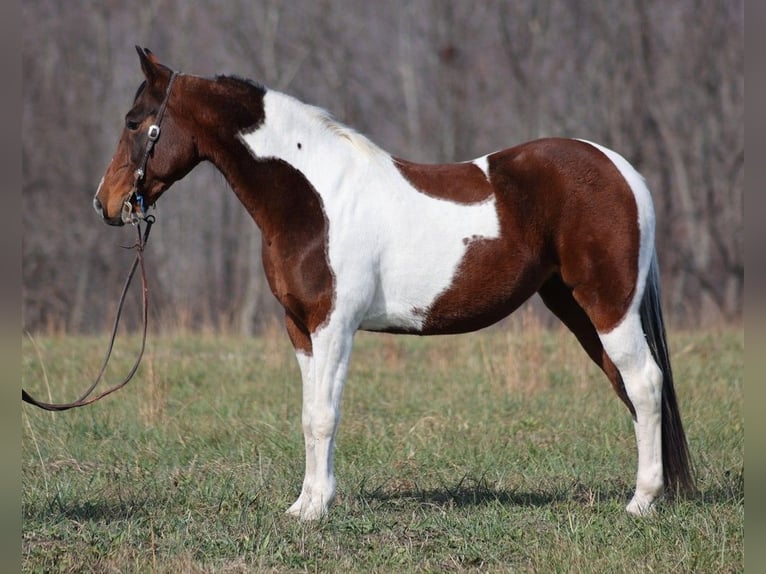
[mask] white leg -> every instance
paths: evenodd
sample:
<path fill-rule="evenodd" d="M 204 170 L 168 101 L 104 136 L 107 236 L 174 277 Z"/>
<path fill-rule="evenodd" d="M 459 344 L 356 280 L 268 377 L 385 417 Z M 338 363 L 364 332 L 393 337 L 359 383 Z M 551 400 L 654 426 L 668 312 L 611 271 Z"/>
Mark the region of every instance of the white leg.
<path fill-rule="evenodd" d="M 286 512 L 297 517 L 301 515 L 301 508 L 311 500 L 311 490 L 316 470 L 314 440 L 311 429 L 311 412 L 313 404 L 313 375 L 314 371 L 313 356 L 297 350 L 296 355 L 301 373 L 302 381 L 302 427 L 304 436 L 305 454 L 305 473 L 301 493 L 297 499 Z"/>
<path fill-rule="evenodd" d="M 306 473 L 301 495 L 288 511 L 304 520 L 316 520 L 327 512 L 335 496 L 336 485 L 333 466 L 333 450 L 336 431 L 340 416 L 340 404 L 344 382 L 347 374 L 353 339 L 353 330 L 334 328 L 328 325 L 312 336 L 313 357 L 299 357 L 304 382 L 303 410 L 302 415 L 304 435 L 306 446 Z"/>
<path fill-rule="evenodd" d="M 604 349 L 621 374 L 627 394 L 633 404 L 636 414 L 634 423 L 638 452 L 638 467 L 635 494 L 625 510 L 635 515 L 645 515 L 652 512 L 656 501 L 663 491 L 662 437 L 661 428 L 662 374 L 653 358 L 646 342 L 638 313 L 631 313 L 613 330 L 600 336 Z"/>

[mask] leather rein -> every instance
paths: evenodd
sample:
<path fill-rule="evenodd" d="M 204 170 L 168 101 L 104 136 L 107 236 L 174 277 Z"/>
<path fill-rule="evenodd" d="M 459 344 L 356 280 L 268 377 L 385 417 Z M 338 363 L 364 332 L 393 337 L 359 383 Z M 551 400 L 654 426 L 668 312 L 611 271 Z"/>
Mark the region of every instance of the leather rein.
<path fill-rule="evenodd" d="M 63 411 L 93 403 L 125 386 L 132 378 L 137 370 L 144 352 L 146 340 L 148 321 L 148 289 L 143 256 L 143 252 L 151 227 L 154 222 L 154 216 L 144 217 L 146 228 L 142 234 L 140 224 L 136 224 L 138 236 L 138 241 L 133 247 L 137 252 L 123 287 L 118 306 L 116 316 L 107 350 L 97 377 L 90 386 L 77 400 L 67 403 L 49 403 L 41 401 L 35 398 L 22 388 L 22 401 L 23 401 L 48 411 Z M 103 377 L 112 352 L 121 315 L 127 292 L 136 270 L 140 266 L 141 270 L 142 294 L 143 335 L 140 351 L 131 369 L 122 381 L 106 390 L 94 396 L 90 396 Z"/>
<path fill-rule="evenodd" d="M 160 107 L 154 123 L 148 128 L 146 150 L 138 169 L 134 172 L 134 184 L 123 205 L 121 216 L 123 222 L 135 225 L 137 232 L 137 242 L 131 247 L 136 250 L 136 255 L 125 281 L 120 297 L 108 347 L 100 369 L 95 379 L 88 388 L 77 400 L 66 403 L 50 403 L 37 400 L 22 388 L 22 401 L 49 411 L 63 411 L 91 404 L 111 394 L 125 386 L 136 373 L 144 353 L 148 328 L 148 284 L 146 276 L 143 254 L 155 217 L 147 214 L 141 187 L 145 176 L 147 163 L 155 144 L 159 137 L 161 123 L 169 100 L 172 87 L 178 73 L 173 71 L 167 86 L 164 99 Z M 142 340 L 139 353 L 133 365 L 125 377 L 120 382 L 96 395 L 91 396 L 105 373 L 113 348 L 127 292 L 138 267 L 141 271 L 142 295 Z M 135 213 L 133 200 L 140 211 Z M 142 233 L 141 225 L 142 220 L 146 225 Z"/>

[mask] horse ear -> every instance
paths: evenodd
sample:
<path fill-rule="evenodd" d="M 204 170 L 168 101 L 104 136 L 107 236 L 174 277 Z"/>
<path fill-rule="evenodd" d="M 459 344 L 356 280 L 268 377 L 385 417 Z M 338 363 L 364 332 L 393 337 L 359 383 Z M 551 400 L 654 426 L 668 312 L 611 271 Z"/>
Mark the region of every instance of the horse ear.
<path fill-rule="evenodd" d="M 155 79 L 159 76 L 159 68 L 161 64 L 154 54 L 148 49 L 136 46 L 140 61 L 141 67 L 147 81 L 147 83 L 151 85 Z"/>

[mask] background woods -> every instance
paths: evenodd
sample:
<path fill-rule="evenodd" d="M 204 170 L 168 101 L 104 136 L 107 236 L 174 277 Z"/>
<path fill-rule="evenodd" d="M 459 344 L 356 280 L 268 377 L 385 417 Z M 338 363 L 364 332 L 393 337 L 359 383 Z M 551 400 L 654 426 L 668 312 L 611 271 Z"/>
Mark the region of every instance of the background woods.
<path fill-rule="evenodd" d="M 362 3 L 351 0 L 288 1 L 270 0 L 150 0 L 141 4 L 83 1 L 75 8 L 54 0 L 29 0 L 23 4 L 23 319 L 26 330 L 58 329 L 76 332 L 101 330 L 112 318 L 112 307 L 132 254 L 117 247 L 133 243 L 133 229 L 111 229 L 99 222 L 91 208 L 92 196 L 116 146 L 125 113 L 141 77 L 133 44 L 148 46 L 168 65 L 198 75 L 229 73 L 249 77 L 323 107 L 394 154 L 418 161 L 460 161 L 540 136 L 561 135 L 599 141 L 629 158 L 648 180 L 658 212 L 658 242 L 667 310 L 676 325 L 738 319 L 742 313 L 744 269 L 743 225 L 744 131 L 744 1 L 570 0 L 451 2 L 433 0 Z M 148 257 L 154 314 L 164 327 L 211 327 L 251 332 L 277 312 L 260 268 L 260 233 L 215 169 L 203 164 L 160 199 Z"/>

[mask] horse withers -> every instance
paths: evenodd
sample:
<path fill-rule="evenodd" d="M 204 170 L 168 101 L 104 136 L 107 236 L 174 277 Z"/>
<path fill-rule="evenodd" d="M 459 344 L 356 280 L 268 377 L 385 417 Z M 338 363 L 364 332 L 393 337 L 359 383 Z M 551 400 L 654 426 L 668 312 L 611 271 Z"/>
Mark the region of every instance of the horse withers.
<path fill-rule="evenodd" d="M 354 335 L 357 330 L 428 335 L 471 332 L 505 317 L 535 293 L 575 335 L 588 355 L 603 371 L 633 417 L 638 449 L 636 490 L 626 509 L 637 516 L 651 512 L 664 489 L 693 490 L 688 449 L 677 406 L 660 305 L 653 204 L 644 180 L 624 158 L 605 147 L 582 140 L 547 138 L 525 143 L 463 163 L 424 165 L 391 156 L 359 133 L 337 122 L 325 111 L 252 82 L 227 75 L 208 78 L 180 74 L 161 64 L 149 50 L 137 48 L 144 77 L 128 113 L 116 151 L 94 198 L 94 206 L 105 222 L 118 225 L 139 219 L 171 185 L 204 160 L 216 166 L 263 233 L 263 265 L 272 292 L 284 308 L 287 333 L 295 349 L 303 384 L 302 424 L 305 442 L 305 475 L 300 495 L 288 512 L 308 521 L 326 514 L 337 490 L 333 467 L 333 447 Z"/>

